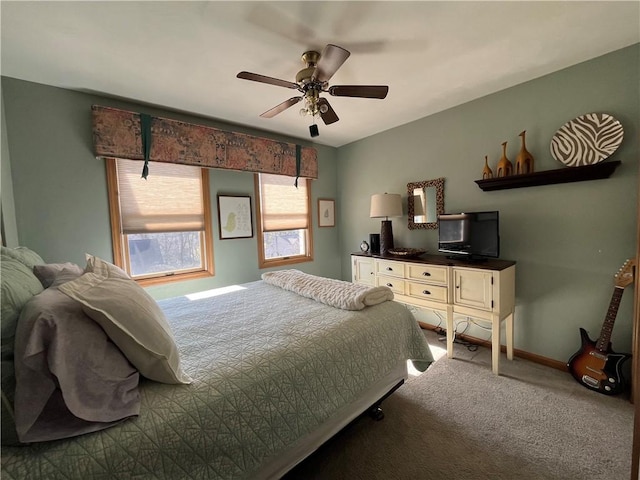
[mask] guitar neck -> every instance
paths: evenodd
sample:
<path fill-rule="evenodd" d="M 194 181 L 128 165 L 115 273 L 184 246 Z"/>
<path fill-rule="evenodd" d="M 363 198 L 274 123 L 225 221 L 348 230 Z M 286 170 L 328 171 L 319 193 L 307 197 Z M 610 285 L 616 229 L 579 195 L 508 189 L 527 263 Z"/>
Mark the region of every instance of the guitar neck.
<path fill-rule="evenodd" d="M 612 297 L 600 335 L 596 343 L 596 349 L 601 352 L 606 352 L 608 349 L 614 325 L 618 310 L 624 290 L 624 287 L 620 287 L 616 286 L 612 295 Z"/>

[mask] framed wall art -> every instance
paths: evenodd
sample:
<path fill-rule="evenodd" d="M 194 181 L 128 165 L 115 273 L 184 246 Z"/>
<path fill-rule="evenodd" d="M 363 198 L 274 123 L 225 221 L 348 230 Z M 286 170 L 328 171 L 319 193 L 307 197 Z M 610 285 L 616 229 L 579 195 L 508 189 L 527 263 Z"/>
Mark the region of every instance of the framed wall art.
<path fill-rule="evenodd" d="M 318 227 L 335 227 L 335 201 L 331 199 L 318 199 Z"/>
<path fill-rule="evenodd" d="M 220 239 L 249 238 L 253 237 L 252 221 L 251 198 L 250 196 L 217 195 L 218 209 L 218 215 Z"/>

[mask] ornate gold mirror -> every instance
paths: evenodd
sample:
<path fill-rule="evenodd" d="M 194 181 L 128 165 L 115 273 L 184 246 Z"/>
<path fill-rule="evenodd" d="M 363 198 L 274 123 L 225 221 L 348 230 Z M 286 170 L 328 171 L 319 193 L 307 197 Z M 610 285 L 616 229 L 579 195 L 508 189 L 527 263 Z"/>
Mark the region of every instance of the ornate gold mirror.
<path fill-rule="evenodd" d="M 428 180 L 420 182 L 411 182 L 407 184 L 408 196 L 408 229 L 438 229 L 438 220 L 437 216 L 444 213 L 444 177 L 432 180 Z"/>

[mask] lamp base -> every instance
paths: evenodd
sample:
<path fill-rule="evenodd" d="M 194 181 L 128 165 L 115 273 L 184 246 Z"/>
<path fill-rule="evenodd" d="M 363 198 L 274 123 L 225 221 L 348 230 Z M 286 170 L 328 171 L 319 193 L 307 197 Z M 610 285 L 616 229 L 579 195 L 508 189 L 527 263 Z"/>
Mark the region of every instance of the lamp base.
<path fill-rule="evenodd" d="M 392 229 L 392 222 L 389 220 L 383 220 L 381 223 L 380 246 L 380 254 L 384 256 L 388 254 L 388 250 L 394 248 L 393 234 Z"/>

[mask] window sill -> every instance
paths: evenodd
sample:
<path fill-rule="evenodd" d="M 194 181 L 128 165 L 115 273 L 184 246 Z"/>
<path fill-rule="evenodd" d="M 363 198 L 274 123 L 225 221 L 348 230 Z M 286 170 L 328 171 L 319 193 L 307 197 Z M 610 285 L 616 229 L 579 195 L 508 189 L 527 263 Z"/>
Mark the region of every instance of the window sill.
<path fill-rule="evenodd" d="M 153 286 L 189 280 L 210 277 L 214 276 L 213 272 L 205 271 L 196 271 L 198 272 L 193 272 L 178 274 L 167 275 L 155 277 L 139 279 L 134 279 L 140 286 L 144 287 Z"/>
<path fill-rule="evenodd" d="M 290 265 L 308 262 L 313 261 L 313 256 L 296 256 L 292 257 L 281 258 L 270 260 L 265 260 L 259 263 L 259 268 L 262 269 Z"/>

